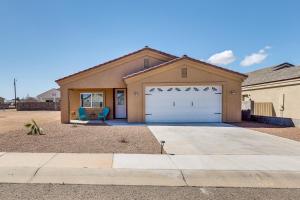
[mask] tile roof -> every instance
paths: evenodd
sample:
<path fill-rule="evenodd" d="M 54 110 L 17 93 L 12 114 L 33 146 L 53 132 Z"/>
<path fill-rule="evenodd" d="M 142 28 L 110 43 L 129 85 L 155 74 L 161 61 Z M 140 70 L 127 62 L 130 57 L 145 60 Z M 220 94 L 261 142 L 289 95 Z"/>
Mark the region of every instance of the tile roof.
<path fill-rule="evenodd" d="M 186 59 L 203 64 L 208 65 L 211 67 L 222 70 L 227 72 L 232 73 L 245 77 L 247 77 L 247 75 L 234 71 L 224 68 L 201 61 L 187 56 L 188 55 L 183 55 L 182 57 L 176 58 L 171 60 L 167 62 L 162 63 L 158 65 L 150 67 L 146 69 L 135 72 L 124 77 L 123 77 L 124 79 L 131 78 L 131 77 L 139 75 L 152 70 L 165 66 L 170 64 L 181 60 Z"/>
<path fill-rule="evenodd" d="M 287 80 L 291 79 L 300 78 L 300 66 L 295 66 L 289 63 L 282 63 L 282 64 L 265 68 L 261 69 L 248 73 L 248 77 L 242 84 L 242 86 L 245 86 L 254 85 L 272 82 Z"/>
<path fill-rule="evenodd" d="M 98 68 L 110 63 L 120 60 L 127 57 L 141 52 L 145 50 L 149 50 L 166 56 L 175 59 L 173 58 L 177 58 L 177 56 L 172 55 L 165 52 L 160 51 L 149 47 L 147 46 L 145 46 L 145 47 L 141 49 L 130 53 L 117 58 L 100 64 L 84 70 L 78 72 L 62 78 L 56 80 L 55 82 L 59 82 L 60 81 L 74 76 L 87 71 L 92 70 L 96 68 Z"/>

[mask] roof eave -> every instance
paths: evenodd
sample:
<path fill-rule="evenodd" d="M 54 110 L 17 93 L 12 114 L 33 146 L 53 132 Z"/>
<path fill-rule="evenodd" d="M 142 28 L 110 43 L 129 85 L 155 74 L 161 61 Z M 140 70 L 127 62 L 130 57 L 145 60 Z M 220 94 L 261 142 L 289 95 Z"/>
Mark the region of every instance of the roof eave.
<path fill-rule="evenodd" d="M 245 79 L 249 76 L 245 74 L 244 74 L 231 70 L 224 68 L 202 61 L 189 57 L 185 55 L 179 58 L 176 58 L 167 62 L 163 63 L 158 65 L 141 71 L 131 74 L 128 75 L 122 78 L 125 79 L 129 79 L 143 74 L 148 72 L 173 63 L 185 59 L 195 62 L 200 63 L 206 65 L 208 65 L 214 68 L 228 72 L 236 75 L 240 76 L 243 81 Z"/>
<path fill-rule="evenodd" d="M 108 61 L 95 66 L 89 68 L 72 74 L 56 80 L 54 81 L 59 85 L 65 80 L 71 78 L 75 76 L 86 72 L 97 68 L 103 66 L 120 60 L 133 55 L 141 52 L 147 50 L 160 54 L 173 59 L 178 58 L 177 56 L 164 52 L 151 48 L 147 46 L 145 46 L 145 47 L 141 49 L 130 53 L 119 57 L 115 59 L 111 60 Z"/>

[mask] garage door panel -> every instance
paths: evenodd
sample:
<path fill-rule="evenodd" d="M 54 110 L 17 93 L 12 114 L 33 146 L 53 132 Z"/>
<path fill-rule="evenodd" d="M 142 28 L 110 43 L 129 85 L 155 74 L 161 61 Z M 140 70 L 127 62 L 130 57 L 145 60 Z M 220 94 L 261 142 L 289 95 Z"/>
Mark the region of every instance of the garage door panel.
<path fill-rule="evenodd" d="M 145 100 L 146 122 L 221 122 L 221 115 L 215 113 L 221 113 L 222 103 L 221 86 L 160 86 L 158 87 L 145 87 L 145 94 L 146 92 Z"/>

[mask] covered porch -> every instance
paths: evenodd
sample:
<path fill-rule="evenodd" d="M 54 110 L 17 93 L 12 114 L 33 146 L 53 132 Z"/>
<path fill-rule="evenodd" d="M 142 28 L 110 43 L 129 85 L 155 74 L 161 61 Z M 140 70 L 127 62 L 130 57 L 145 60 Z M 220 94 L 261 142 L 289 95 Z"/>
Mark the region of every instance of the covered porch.
<path fill-rule="evenodd" d="M 87 88 L 83 89 L 76 88 L 74 89 L 69 89 L 68 93 L 68 97 L 69 119 L 71 123 L 83 124 L 94 123 L 92 124 L 102 123 L 102 120 L 98 120 L 98 114 L 101 113 L 104 107 L 109 107 L 109 113 L 107 117 L 108 120 L 117 119 L 127 119 L 127 101 L 126 88 Z M 87 116 L 88 120 L 83 120 L 79 118 L 78 110 L 80 107 L 84 108 L 85 112 Z"/>

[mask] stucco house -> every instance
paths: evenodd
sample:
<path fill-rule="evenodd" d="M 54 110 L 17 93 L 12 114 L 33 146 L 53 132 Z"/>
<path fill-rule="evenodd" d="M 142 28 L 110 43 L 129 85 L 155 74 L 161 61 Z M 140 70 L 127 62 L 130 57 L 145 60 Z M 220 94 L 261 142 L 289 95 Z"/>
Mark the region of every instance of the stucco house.
<path fill-rule="evenodd" d="M 243 100 L 251 100 L 255 102 L 271 102 L 273 111 L 271 115 L 275 117 L 280 117 L 296 119 L 294 120 L 299 122 L 300 116 L 300 66 L 296 66 L 292 64 L 288 63 L 283 63 L 281 64 L 261 69 L 248 73 L 248 78 L 243 82 L 242 87 L 242 96 Z"/>
<path fill-rule="evenodd" d="M 60 100 L 60 90 L 58 89 L 53 88 L 49 90 L 38 95 L 37 94 L 37 99 L 41 102 L 59 102 Z"/>
<path fill-rule="evenodd" d="M 247 76 L 243 74 L 223 68 L 186 56 L 179 57 L 147 47 L 118 58 L 57 80 L 56 81 L 60 87 L 61 95 L 61 119 L 62 123 L 68 123 L 73 119 L 77 119 L 77 111 L 79 107 L 84 107 L 91 118 L 95 117 L 100 110 L 105 106 L 110 108 L 110 119 L 123 118 L 128 120 L 128 122 L 237 122 L 241 120 L 241 85 L 243 81 Z"/>

